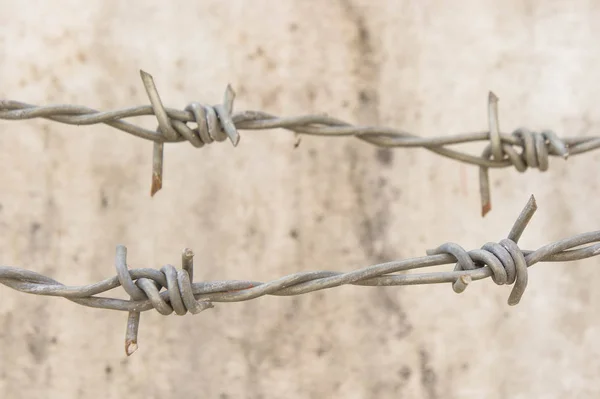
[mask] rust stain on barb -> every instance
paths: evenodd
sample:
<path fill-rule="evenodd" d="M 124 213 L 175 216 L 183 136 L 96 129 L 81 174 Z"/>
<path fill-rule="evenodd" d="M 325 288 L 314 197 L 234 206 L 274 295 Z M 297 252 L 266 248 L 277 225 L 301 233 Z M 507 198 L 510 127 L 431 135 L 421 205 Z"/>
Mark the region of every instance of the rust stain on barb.
<path fill-rule="evenodd" d="M 151 196 L 154 196 L 162 187 L 163 160 L 163 155 L 164 147 L 163 143 L 159 143 L 155 142 L 153 146 L 154 147 L 153 156 L 153 166 L 152 177 L 151 192 Z"/>

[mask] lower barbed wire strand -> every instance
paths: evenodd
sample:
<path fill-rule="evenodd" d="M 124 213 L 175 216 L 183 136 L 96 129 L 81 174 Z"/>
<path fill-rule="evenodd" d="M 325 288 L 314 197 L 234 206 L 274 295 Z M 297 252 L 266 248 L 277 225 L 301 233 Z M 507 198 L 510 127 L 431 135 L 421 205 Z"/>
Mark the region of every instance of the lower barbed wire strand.
<path fill-rule="evenodd" d="M 234 280 L 193 283 L 194 272 L 193 253 L 188 247 L 181 252 L 181 270 L 167 264 L 159 270 L 146 268 L 129 270 L 127 263 L 127 248 L 121 245 L 117 246 L 115 260 L 116 276 L 87 286 L 66 286 L 55 280 L 35 272 L 13 267 L 0 266 L 0 283 L 15 290 L 36 295 L 59 296 L 84 306 L 125 311 L 129 313 L 127 321 L 125 350 L 128 356 L 138 349 L 137 341 L 141 312 L 153 309 L 164 315 L 174 313 L 182 316 L 188 312 L 195 314 L 213 307 L 213 302 L 234 302 L 245 301 L 266 295 L 283 296 L 299 295 L 343 285 L 382 286 L 452 283 L 454 291 L 458 293 L 465 291 L 471 282 L 490 277 L 497 285 L 514 284 L 508 302 L 511 306 L 518 304 L 528 283 L 528 267 L 540 261 L 572 261 L 600 255 L 600 231 L 594 231 L 563 239 L 546 245 L 534 251 L 521 250 L 517 244 L 523 232 L 537 209 L 535 198 L 531 196 L 510 230 L 506 238 L 497 242 L 488 242 L 479 249 L 467 251 L 456 243 L 446 243 L 427 252 L 427 256 L 379 264 L 346 273 L 327 271 L 299 272 L 266 283 Z M 455 262 L 454 271 L 425 273 L 401 273 Z M 96 296 L 120 286 L 130 295 L 130 301 Z"/>
<path fill-rule="evenodd" d="M 95 297 L 94 296 L 119 287 L 118 277 L 112 277 L 95 284 L 83 286 L 66 286 L 52 279 L 32 271 L 8 266 L 0 266 L 0 282 L 5 285 L 21 292 L 45 296 L 57 296 L 72 300 L 93 299 L 89 302 L 81 302 L 87 306 L 114 310 L 127 311 L 132 309 L 133 304 L 143 310 L 153 309 L 149 301 L 132 301 Z M 456 260 L 453 256 L 444 254 L 374 265 L 361 270 L 376 269 L 382 275 L 348 283 L 338 281 L 336 286 L 347 284 L 370 287 L 449 283 L 461 275 L 469 275 L 476 281 L 492 276 L 492 270 L 485 267 L 479 268 L 472 272 L 441 272 L 425 274 L 412 274 L 390 275 L 392 273 L 420 268 L 454 263 Z M 232 302 L 252 299 L 239 296 L 224 295 L 229 291 L 243 292 L 245 289 L 257 287 L 266 283 L 247 280 L 224 280 L 222 281 L 196 282 L 192 284 L 193 294 L 198 297 L 205 296 L 214 302 Z M 561 262 L 581 260 L 600 255 L 600 243 L 591 245 L 584 248 L 554 252 L 560 241 L 535 251 L 522 249 L 529 266 L 539 262 Z M 327 271 L 296 273 L 295 277 L 308 279 L 304 282 L 267 294 L 278 296 L 293 296 L 312 292 L 323 287 L 310 286 L 309 282 L 329 277 L 345 276 L 347 273 Z M 158 281 L 164 278 L 159 270 L 146 268 L 128 270 L 133 280 L 144 278 Z M 572 247 L 582 245 L 600 240 L 600 230 L 572 237 L 565 245 Z M 169 296 L 166 290 L 159 294 L 167 301 Z M 543 258 L 538 260 L 538 254 L 542 254 Z"/>
<path fill-rule="evenodd" d="M 240 139 L 238 130 L 286 129 L 298 134 L 326 137 L 352 136 L 373 145 L 386 148 L 423 148 L 436 154 L 461 162 L 478 166 L 480 170 L 481 213 L 484 217 L 491 209 L 491 198 L 488 172 L 489 168 L 503 168 L 512 166 L 521 173 L 532 167 L 545 172 L 549 166 L 549 157 L 560 157 L 565 159 L 569 156 L 580 154 L 600 148 L 600 137 L 560 137 L 550 130 L 535 132 L 525 128 L 518 128 L 510 134 L 502 133 L 498 121 L 498 99 L 491 91 L 488 96 L 488 131 L 433 137 L 422 137 L 397 129 L 373 126 L 356 126 L 324 114 L 307 115 L 294 117 L 280 117 L 259 111 L 246 111 L 233 113 L 234 92 L 230 86 L 226 88 L 222 104 L 211 106 L 192 101 L 182 110 L 164 107 L 150 74 L 139 71 L 151 105 L 102 112 L 86 107 L 71 105 L 38 106 L 11 100 L 0 100 L 0 119 L 11 120 L 21 120 L 43 118 L 61 123 L 75 125 L 88 125 L 102 123 L 138 137 L 155 142 L 152 165 L 153 169 L 151 195 L 156 194 L 162 187 L 164 143 L 170 143 L 187 141 L 198 148 L 211 143 L 224 141 L 227 137 L 235 147 Z M 479 156 L 449 148 L 449 146 L 479 141 L 489 143 Z M 154 131 L 128 122 L 123 119 L 145 115 L 156 116 L 159 127 Z"/>
<path fill-rule="evenodd" d="M 264 295 L 289 296 L 298 295 L 347 284 L 366 286 L 387 286 L 448 283 L 463 275 L 469 275 L 474 281 L 493 276 L 490 266 L 480 267 L 473 270 L 425 273 L 391 274 L 421 268 L 456 263 L 456 258 L 448 253 L 374 265 L 348 273 L 328 271 L 304 272 L 298 273 L 265 283 L 241 280 L 233 280 L 191 283 L 192 291 L 196 299 L 201 298 L 216 302 L 234 302 L 250 300 Z M 126 311 L 144 311 L 152 309 L 152 303 L 148 300 L 135 301 L 96 297 L 95 295 L 117 288 L 120 284 L 116 276 L 88 286 L 65 286 L 54 280 L 34 272 L 14 267 L 0 266 L 0 283 L 19 291 L 37 295 L 60 296 L 87 306 Z M 551 243 L 535 251 L 527 250 L 522 251 L 528 266 L 541 262 L 556 262 L 580 260 L 600 255 L 600 243 L 577 249 L 572 248 L 600 241 L 600 231 L 594 231 Z M 157 269 L 129 269 L 129 274 L 134 281 L 144 278 L 160 283 L 166 282 Z M 166 290 L 159 293 L 163 300 L 169 301 L 169 292 Z"/>
<path fill-rule="evenodd" d="M 238 280 L 203 282 L 192 283 L 193 272 L 192 251 L 186 248 L 182 253 L 182 269 L 167 265 L 158 270 L 146 268 L 128 270 L 126 260 L 126 247 L 117 246 L 116 262 L 117 276 L 86 286 L 66 286 L 55 280 L 35 272 L 13 267 L 0 266 L 0 283 L 18 291 L 37 295 L 60 296 L 83 306 L 124 311 L 128 311 L 125 346 L 126 355 L 132 355 L 138 348 L 138 334 L 141 312 L 153 309 L 164 315 L 174 313 L 182 315 L 188 312 L 196 314 L 213 307 L 213 302 L 235 302 L 246 301 L 266 295 L 281 296 L 299 295 L 343 285 L 370 286 L 374 287 L 425 284 L 452 283 L 457 294 L 463 292 L 471 282 L 491 277 L 496 284 L 514 284 L 508 303 L 513 306 L 519 302 L 527 284 L 527 268 L 541 261 L 570 261 L 588 258 L 600 254 L 600 231 L 594 231 L 567 238 L 545 245 L 534 251 L 520 249 L 516 242 L 536 208 L 533 196 L 510 232 L 509 237 L 496 244 L 488 243 L 478 250 L 466 251 L 456 244 L 448 243 L 429 251 L 427 256 L 379 264 L 348 272 L 319 271 L 295 273 L 266 283 Z M 439 265 L 456 263 L 454 271 L 444 272 L 394 274 Z M 95 296 L 118 287 L 122 286 L 130 296 L 130 300 Z"/>

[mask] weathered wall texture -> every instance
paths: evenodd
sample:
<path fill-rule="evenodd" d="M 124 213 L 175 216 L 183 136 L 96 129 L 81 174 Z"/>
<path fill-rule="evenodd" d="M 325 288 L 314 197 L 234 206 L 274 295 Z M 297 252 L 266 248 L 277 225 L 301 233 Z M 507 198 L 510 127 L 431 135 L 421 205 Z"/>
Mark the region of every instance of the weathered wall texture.
<path fill-rule="evenodd" d="M 189 100 L 218 103 L 228 82 L 237 90 L 236 110 L 257 109 L 285 116 L 322 111 L 355 123 L 394 126 L 426 136 L 486 130 L 488 89 L 500 96 L 500 122 L 503 132 L 525 125 L 534 129 L 553 128 L 561 135 L 598 134 L 600 77 L 600 6 L 588 1 L 400 1 L 182 1 L 96 1 L 0 2 L 0 97 L 41 104 L 74 103 L 105 110 L 148 103 L 138 73 L 141 68 L 153 74 L 165 105 L 182 108 Z M 188 144 L 166 145 L 165 187 L 153 200 L 149 196 L 152 144 L 104 126 L 75 127 L 37 120 L 0 123 L 0 264 L 30 268 L 69 284 L 91 283 L 112 275 L 115 244 L 127 244 L 131 267 L 154 267 L 177 262 L 182 247 L 196 250 L 196 279 L 272 279 L 292 272 L 323 269 L 345 271 L 383 261 L 423 255 L 426 249 L 451 240 L 471 249 L 504 237 L 530 194 L 536 195 L 540 209 L 523 237 L 522 245 L 533 248 L 564 236 L 599 229 L 598 153 L 551 161 L 549 172 L 492 171 L 494 210 L 484 220 L 479 217 L 477 170 L 419 149 L 384 151 L 354 139 L 304 137 L 296 150 L 294 136 L 286 131 L 242 132 L 242 144 L 234 150 L 228 142 L 197 149 Z M 149 311 L 142 316 L 139 352 L 127 359 L 122 351 L 126 314 L 81 307 L 63 299 L 28 296 L 0 286 L 0 396 L 4 398 L 163 398 L 167 397 L 254 398 L 345 397 L 469 398 L 596 397 L 600 394 L 600 304 L 598 260 L 539 265 L 531 269 L 529 288 L 519 307 L 507 307 L 508 288 L 480 281 L 458 296 L 447 286 L 380 288 L 343 287 L 293 298 L 267 297 L 238 304 L 220 304 L 199 316 L 165 317 Z M 153 129 L 157 122 L 148 116 L 140 121 Z M 482 145 L 466 146 L 478 155 Z"/>

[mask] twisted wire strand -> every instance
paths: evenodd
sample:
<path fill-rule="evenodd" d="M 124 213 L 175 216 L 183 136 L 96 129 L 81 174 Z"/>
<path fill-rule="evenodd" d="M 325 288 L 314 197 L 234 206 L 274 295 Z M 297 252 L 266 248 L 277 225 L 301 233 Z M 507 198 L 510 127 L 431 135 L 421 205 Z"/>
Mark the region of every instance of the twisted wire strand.
<path fill-rule="evenodd" d="M 533 195 L 517 219 L 506 239 L 486 244 L 479 249 L 467 251 L 455 243 L 446 243 L 427 252 L 427 256 L 378 264 L 349 272 L 317 271 L 299 272 L 268 282 L 236 280 L 193 282 L 193 252 L 186 248 L 182 254 L 182 268 L 178 270 L 172 265 L 167 265 L 158 270 L 148 268 L 128 269 L 126 259 L 127 251 L 124 246 L 117 246 L 115 266 L 117 275 L 94 284 L 79 286 L 67 286 L 53 279 L 32 271 L 14 267 L 0 266 L 0 283 L 21 292 L 38 295 L 62 297 L 84 306 L 129 312 L 127 323 L 125 351 L 130 356 L 137 348 L 137 337 L 141 312 L 153 309 L 164 315 L 175 313 L 179 315 L 189 313 L 196 314 L 212 307 L 214 302 L 235 302 L 246 301 L 266 295 L 283 296 L 299 295 L 343 285 L 374 286 L 391 286 L 451 283 L 455 292 L 462 293 L 471 282 L 489 277 L 498 285 L 514 285 L 508 300 L 509 306 L 518 304 L 527 286 L 528 280 L 528 267 L 540 262 L 564 262 L 585 259 L 600 254 L 600 230 L 569 237 L 546 245 L 534 250 L 519 249 L 518 242 L 523 231 L 537 208 Z M 451 263 L 455 263 L 455 270 L 447 272 L 413 273 L 397 273 Z M 131 296 L 129 300 L 97 296 L 120 286 Z"/>
<path fill-rule="evenodd" d="M 164 143 L 187 141 L 199 148 L 211 143 L 229 139 L 234 146 L 238 145 L 240 138 L 238 130 L 257 130 L 281 128 L 300 134 L 327 137 L 352 136 L 376 146 L 390 148 L 418 147 L 457 161 L 478 166 L 480 170 L 480 191 L 483 217 L 491 210 L 490 186 L 488 172 L 490 168 L 512 167 L 523 173 L 529 168 L 536 168 L 543 172 L 548 169 L 550 156 L 558 156 L 565 159 L 569 156 L 588 152 L 600 147 L 600 136 L 559 138 L 553 131 L 534 132 L 525 128 L 518 128 L 510 134 L 500 132 L 498 120 L 498 98 L 490 91 L 488 98 L 488 131 L 433 137 L 420 137 L 404 131 L 386 127 L 358 126 L 321 114 L 292 117 L 278 117 L 261 111 L 248 111 L 233 113 L 234 90 L 227 85 L 222 105 L 209 106 L 194 102 L 180 110 L 164 107 L 151 75 L 140 70 L 141 77 L 151 105 L 104 112 L 81 106 L 67 105 L 38 106 L 10 100 L 0 100 L 0 120 L 21 120 L 41 118 L 72 125 L 106 124 L 129 134 L 154 142 L 151 196 L 162 188 Z M 489 142 L 479 157 L 447 147 L 459 144 L 479 141 Z M 154 131 L 129 123 L 123 119 L 153 114 L 158 120 L 158 128 Z"/>

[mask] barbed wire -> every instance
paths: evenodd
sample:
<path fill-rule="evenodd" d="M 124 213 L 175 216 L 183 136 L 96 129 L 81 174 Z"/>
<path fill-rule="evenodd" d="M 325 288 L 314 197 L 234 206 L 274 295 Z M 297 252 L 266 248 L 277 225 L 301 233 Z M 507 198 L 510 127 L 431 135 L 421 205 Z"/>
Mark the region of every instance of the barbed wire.
<path fill-rule="evenodd" d="M 163 315 L 173 314 L 183 315 L 188 312 L 196 314 L 212 307 L 214 302 L 235 302 L 246 301 L 266 295 L 292 296 L 345 285 L 372 286 L 392 286 L 426 284 L 451 283 L 455 292 L 462 293 L 471 282 L 489 277 L 498 285 L 514 285 L 507 303 L 513 306 L 519 303 L 528 283 L 528 267 L 540 262 L 564 262 L 584 259 L 600 254 L 600 230 L 574 236 L 550 243 L 535 250 L 521 250 L 517 244 L 524 230 L 538 207 L 532 195 L 506 237 L 497 243 L 489 242 L 479 249 L 467 251 L 456 243 L 446 243 L 427 252 L 427 256 L 378 264 L 349 272 L 317 271 L 299 272 L 268 282 L 236 280 L 193 282 L 193 252 L 187 248 L 182 251 L 182 266 L 180 270 L 169 264 L 158 270 L 147 268 L 127 269 L 127 248 L 119 244 L 116 250 L 115 266 L 117 275 L 94 284 L 79 286 L 67 286 L 53 279 L 32 271 L 14 267 L 0 266 L 0 283 L 21 292 L 38 295 L 63 297 L 84 306 L 130 312 L 127 322 L 125 350 L 129 357 L 137 348 L 140 313 L 154 308 Z M 413 273 L 397 273 L 454 263 L 454 270 L 447 272 Z M 97 296 L 120 286 L 131 296 L 129 300 Z"/>
<path fill-rule="evenodd" d="M 151 74 L 139 71 L 151 105 L 102 112 L 82 106 L 64 105 L 38 106 L 10 100 L 0 100 L 0 120 L 23 120 L 35 118 L 43 118 L 66 124 L 77 125 L 105 124 L 140 138 L 153 141 L 153 168 L 151 192 L 152 196 L 162 188 L 164 143 L 188 141 L 195 147 L 200 148 L 207 144 L 229 140 L 236 147 L 240 140 L 239 130 L 286 129 L 298 134 L 327 137 L 340 136 L 353 136 L 368 143 L 384 148 L 405 147 L 419 147 L 460 162 L 479 166 L 482 216 L 491 210 L 491 202 L 488 169 L 514 166 L 520 173 L 532 167 L 546 172 L 550 155 L 566 158 L 570 155 L 581 154 L 600 147 L 600 136 L 560 138 L 551 130 L 536 132 L 523 128 L 516 129 L 511 135 L 499 131 L 497 97 L 490 91 L 488 98 L 488 131 L 433 137 L 420 137 L 401 130 L 386 127 L 356 126 L 324 114 L 307 115 L 294 117 L 279 117 L 260 111 L 248 111 L 233 113 L 233 102 L 235 94 L 231 87 L 227 86 L 222 104 L 213 106 L 192 102 L 183 111 L 164 107 Z M 478 141 L 489 142 L 479 157 L 474 155 L 448 148 L 453 145 Z M 123 119 L 145 115 L 154 115 L 158 121 L 158 128 L 154 131 L 129 123 Z M 197 125 L 189 127 L 188 122 Z"/>

